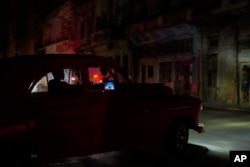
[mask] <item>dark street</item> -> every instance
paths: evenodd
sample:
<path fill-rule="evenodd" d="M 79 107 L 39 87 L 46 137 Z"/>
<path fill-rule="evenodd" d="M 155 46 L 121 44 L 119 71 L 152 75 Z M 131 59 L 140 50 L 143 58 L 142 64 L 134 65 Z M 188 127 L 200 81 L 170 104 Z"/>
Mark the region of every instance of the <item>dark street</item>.
<path fill-rule="evenodd" d="M 97 154 L 86 157 L 68 159 L 70 160 L 62 163 L 46 165 L 46 166 L 81 167 L 79 166 L 97 167 L 102 166 L 106 167 L 110 166 L 129 167 L 133 166 L 152 167 L 157 166 L 161 167 L 166 166 L 179 166 L 192 167 L 196 166 L 211 167 L 223 167 L 229 166 L 229 151 L 240 150 L 250 150 L 250 134 L 249 127 L 250 114 L 234 111 L 226 111 L 204 110 L 201 115 L 201 122 L 204 122 L 205 126 L 205 133 L 197 134 L 196 132 L 190 131 L 190 138 L 189 143 L 190 143 L 186 152 L 183 156 L 174 156 L 165 153 L 161 146 L 151 146 L 144 148 L 136 148 L 132 150 L 110 152 L 101 154 Z"/>

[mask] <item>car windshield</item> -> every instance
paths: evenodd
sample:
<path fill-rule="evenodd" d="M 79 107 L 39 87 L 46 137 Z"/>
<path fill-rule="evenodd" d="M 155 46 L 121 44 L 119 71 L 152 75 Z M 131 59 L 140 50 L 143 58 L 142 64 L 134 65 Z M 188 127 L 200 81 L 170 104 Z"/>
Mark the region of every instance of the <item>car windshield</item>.
<path fill-rule="evenodd" d="M 113 69 L 115 68 L 101 67 L 89 67 L 88 69 L 89 75 L 89 79 L 93 84 L 97 84 L 104 83 L 107 81 L 114 81 L 121 84 L 123 83 L 127 83 L 128 82 L 126 78 L 117 70 Z"/>

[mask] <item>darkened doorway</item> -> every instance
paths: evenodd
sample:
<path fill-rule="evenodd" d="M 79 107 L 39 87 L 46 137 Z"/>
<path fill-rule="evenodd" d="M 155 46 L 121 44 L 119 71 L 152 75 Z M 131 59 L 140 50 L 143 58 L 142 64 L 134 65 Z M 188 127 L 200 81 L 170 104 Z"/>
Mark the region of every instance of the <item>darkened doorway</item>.
<path fill-rule="evenodd" d="M 250 62 L 249 64 L 243 63 L 240 66 L 240 103 L 243 104 L 250 104 L 249 97 L 249 93 L 250 77 Z"/>
<path fill-rule="evenodd" d="M 193 65 L 191 60 L 187 61 L 176 61 L 175 64 L 175 83 L 174 88 L 176 96 L 177 95 L 191 95 L 192 76 Z"/>
<path fill-rule="evenodd" d="M 207 60 L 208 60 L 207 69 L 207 87 L 208 85 L 207 93 L 207 97 L 208 99 L 206 100 L 212 101 L 216 101 L 217 97 L 216 93 L 217 89 L 217 70 L 218 70 L 217 68 L 218 64 L 217 66 L 218 57 L 217 59 L 217 54 L 210 54 L 212 55 L 208 55 Z"/>

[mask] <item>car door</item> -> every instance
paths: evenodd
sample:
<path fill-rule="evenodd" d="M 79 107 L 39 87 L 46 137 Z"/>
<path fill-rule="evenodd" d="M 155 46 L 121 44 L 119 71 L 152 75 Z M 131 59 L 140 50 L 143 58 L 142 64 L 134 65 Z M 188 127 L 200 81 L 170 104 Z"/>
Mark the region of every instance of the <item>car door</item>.
<path fill-rule="evenodd" d="M 102 143 L 102 148 L 109 150 L 129 147 L 130 146 L 146 143 L 147 137 L 151 136 L 150 130 L 152 131 L 154 125 L 151 125 L 149 120 L 150 114 L 146 109 L 148 104 L 144 103 L 144 99 L 141 94 L 135 91 L 131 90 L 132 88 L 126 80 L 121 78 L 122 76 L 118 77 L 117 75 L 121 75 L 113 69 L 109 70 L 114 72 L 112 76 L 109 82 L 105 82 L 101 79 L 108 77 L 103 75 L 99 70 L 103 67 L 94 67 L 89 67 L 89 71 L 90 89 L 89 99 L 90 103 L 96 104 L 98 107 L 98 109 L 93 110 L 95 116 L 94 121 L 99 125 L 93 126 L 94 140 L 100 140 L 94 143 Z"/>
<path fill-rule="evenodd" d="M 26 95 L 27 86 L 30 81 L 30 77 L 26 73 L 25 69 L 15 68 L 9 68 L 7 71 L 5 68 L 0 71 L 0 102 L 1 100 L 0 109 L 0 156 L 1 154 L 0 160 L 2 165 L 6 163 L 6 166 L 13 165 L 18 162 L 18 163 L 22 163 L 25 158 L 27 158 L 28 148 L 27 142 L 29 137 L 28 129 L 29 125 L 27 114 L 27 103 L 28 99 Z"/>
<path fill-rule="evenodd" d="M 135 89 L 131 89 L 119 90 L 109 93 L 112 93 L 110 100 L 113 104 L 111 109 L 108 114 L 108 119 L 107 123 L 108 127 L 108 131 L 117 136 L 111 137 L 112 135 L 108 136 L 110 143 L 115 143 L 119 146 L 129 147 L 132 146 L 138 146 L 148 144 L 153 144 L 159 136 L 155 135 L 157 131 L 156 127 L 160 122 L 157 121 L 159 117 L 159 112 L 154 112 L 150 106 L 152 103 L 152 99 L 147 95 Z"/>
<path fill-rule="evenodd" d="M 28 128 L 27 130 L 28 124 L 27 111 L 25 107 L 26 100 L 25 96 L 7 97 L 5 96 L 4 98 L 0 98 L 1 102 L 0 121 L 0 139 L 1 155 L 4 154 L 8 154 L 15 151 L 20 151 L 19 148 L 22 149 L 22 148 L 18 146 L 22 146 L 27 140 L 28 134 Z"/>
<path fill-rule="evenodd" d="M 91 120 L 91 110 L 88 109 L 87 98 L 83 84 L 84 77 L 82 69 L 75 69 L 63 69 L 66 74 L 64 81 L 71 87 L 67 87 L 65 92 L 56 92 L 51 93 L 48 84 L 49 81 L 52 77 L 50 72 L 46 74 L 36 83 L 31 92 L 31 116 L 36 124 L 36 130 L 33 134 L 33 138 L 39 147 L 38 149 L 43 160 L 49 161 L 55 159 L 88 154 L 91 150 L 92 141 Z"/>

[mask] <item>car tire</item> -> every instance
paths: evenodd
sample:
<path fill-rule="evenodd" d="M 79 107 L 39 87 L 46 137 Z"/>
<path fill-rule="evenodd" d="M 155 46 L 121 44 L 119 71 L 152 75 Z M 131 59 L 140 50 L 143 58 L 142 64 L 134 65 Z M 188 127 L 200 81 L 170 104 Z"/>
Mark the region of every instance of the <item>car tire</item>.
<path fill-rule="evenodd" d="M 186 149 L 188 144 L 189 132 L 188 124 L 183 121 L 178 121 L 177 123 L 173 124 L 173 125 L 169 130 L 166 136 L 165 141 L 165 148 L 167 152 L 176 154 L 183 154 Z"/>

